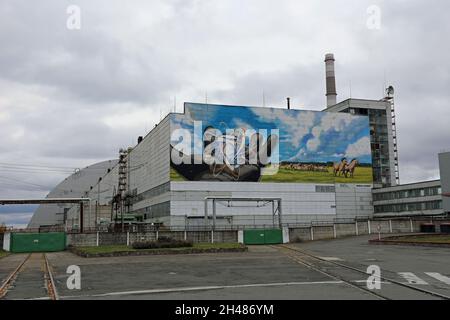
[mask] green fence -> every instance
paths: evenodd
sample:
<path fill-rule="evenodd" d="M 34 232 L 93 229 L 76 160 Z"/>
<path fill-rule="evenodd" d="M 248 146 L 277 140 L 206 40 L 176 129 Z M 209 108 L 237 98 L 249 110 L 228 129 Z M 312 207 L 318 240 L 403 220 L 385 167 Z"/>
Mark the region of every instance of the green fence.
<path fill-rule="evenodd" d="M 244 230 L 244 244 L 279 244 L 283 243 L 283 237 L 281 229 L 267 229 L 263 230 Z"/>
<path fill-rule="evenodd" d="M 34 252 L 46 252 L 61 251 L 65 250 L 66 244 L 66 234 L 63 232 L 53 232 L 49 233 L 11 233 L 10 244 L 10 251 L 15 253 Z"/>

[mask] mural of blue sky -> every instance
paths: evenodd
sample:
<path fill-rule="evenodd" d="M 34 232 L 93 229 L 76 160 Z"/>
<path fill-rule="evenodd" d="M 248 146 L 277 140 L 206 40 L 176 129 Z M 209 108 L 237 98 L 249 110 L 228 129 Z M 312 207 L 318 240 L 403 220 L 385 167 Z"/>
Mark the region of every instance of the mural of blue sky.
<path fill-rule="evenodd" d="M 280 162 L 338 162 L 344 157 L 349 159 L 357 158 L 360 163 L 368 164 L 372 163 L 370 147 L 370 135 L 368 118 L 364 116 L 355 116 L 350 114 L 273 108 L 233 106 L 185 103 L 185 114 L 173 114 L 171 120 L 171 131 L 180 128 L 194 132 L 194 121 L 202 121 L 203 129 L 207 126 L 212 126 L 224 133 L 226 129 L 244 128 L 257 130 L 266 129 L 270 135 L 270 129 L 278 129 L 280 137 L 279 154 Z M 201 134 L 192 148 L 197 155 L 202 153 Z"/>

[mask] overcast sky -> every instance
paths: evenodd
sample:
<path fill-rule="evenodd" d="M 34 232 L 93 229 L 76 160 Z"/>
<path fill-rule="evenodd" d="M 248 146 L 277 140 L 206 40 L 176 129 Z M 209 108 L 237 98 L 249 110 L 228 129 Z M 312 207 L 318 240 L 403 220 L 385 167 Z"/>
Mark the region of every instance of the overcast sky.
<path fill-rule="evenodd" d="M 60 0 L 31 2 L 23 0 L 1 0 L 0 8 L 0 198 L 41 197 L 75 168 L 117 157 L 118 148 L 135 144 L 138 135 L 143 135 L 173 107 L 175 95 L 177 111 L 181 111 L 183 101 L 204 102 L 206 93 L 210 103 L 259 106 L 264 92 L 267 106 L 284 107 L 286 97 L 290 95 L 294 108 L 317 110 L 325 108 L 324 54 L 330 52 L 335 53 L 336 63 L 338 100 L 357 98 L 378 99 L 382 97 L 384 85 L 393 85 L 396 90 L 396 103 L 401 183 L 439 178 L 437 152 L 450 149 L 450 43 L 449 1 L 408 0 L 378 1 L 219 0 L 67 1 Z M 81 11 L 80 29 L 67 29 L 68 5 L 77 5 Z M 23 224 L 30 216 L 18 209 L 17 221 L 8 213 L 0 213 L 0 221 Z M 373 5 L 379 6 L 381 17 L 378 29 L 372 11 L 367 9 Z"/>

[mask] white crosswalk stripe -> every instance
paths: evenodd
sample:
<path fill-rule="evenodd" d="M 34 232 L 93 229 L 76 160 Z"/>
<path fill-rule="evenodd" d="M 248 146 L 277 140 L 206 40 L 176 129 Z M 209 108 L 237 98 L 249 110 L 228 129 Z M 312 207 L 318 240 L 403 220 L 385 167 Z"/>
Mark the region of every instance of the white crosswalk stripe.
<path fill-rule="evenodd" d="M 399 272 L 398 275 L 405 279 L 409 284 L 427 285 L 428 283 L 414 274 L 415 273 L 407 272 Z"/>
<path fill-rule="evenodd" d="M 450 285 L 450 278 L 439 273 L 433 272 L 426 272 L 424 273 L 431 277 L 447 284 L 448 285 Z"/>

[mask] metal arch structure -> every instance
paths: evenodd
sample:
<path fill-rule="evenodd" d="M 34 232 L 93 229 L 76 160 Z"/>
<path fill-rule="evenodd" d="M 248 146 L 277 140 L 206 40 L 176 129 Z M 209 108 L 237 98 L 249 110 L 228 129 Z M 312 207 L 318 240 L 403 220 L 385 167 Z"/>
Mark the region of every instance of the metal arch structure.
<path fill-rule="evenodd" d="M 12 205 L 35 204 L 52 204 L 71 203 L 80 205 L 80 232 L 83 233 L 83 205 L 85 202 L 89 202 L 89 218 L 91 217 L 92 209 L 92 205 L 91 198 L 47 198 L 43 199 L 0 199 L 0 205 Z"/>
<path fill-rule="evenodd" d="M 274 223 L 275 225 L 275 216 L 278 212 L 278 222 L 280 229 L 282 226 L 282 198 L 272 198 L 268 197 L 256 198 L 228 197 L 220 196 L 208 196 L 204 198 L 204 212 L 205 226 L 208 225 L 209 214 L 208 211 L 208 202 L 212 201 L 213 210 L 212 215 L 212 223 L 213 221 L 212 227 L 214 231 L 216 224 L 216 202 L 220 201 L 241 202 L 272 202 L 272 214 Z M 275 203 L 278 205 L 275 208 Z"/>

